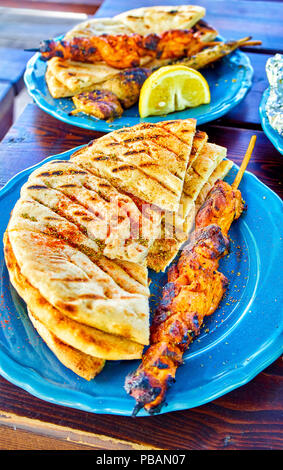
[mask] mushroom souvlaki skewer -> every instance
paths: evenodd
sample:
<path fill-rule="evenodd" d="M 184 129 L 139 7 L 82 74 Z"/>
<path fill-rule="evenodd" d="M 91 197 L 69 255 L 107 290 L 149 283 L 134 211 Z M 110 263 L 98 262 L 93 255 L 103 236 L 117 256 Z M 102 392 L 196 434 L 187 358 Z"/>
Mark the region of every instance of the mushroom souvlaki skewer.
<path fill-rule="evenodd" d="M 125 382 L 125 390 L 137 401 L 133 413 L 134 417 L 142 407 L 151 414 L 158 413 L 164 404 L 167 390 L 175 378 L 176 370 L 183 360 L 183 355 L 194 338 L 199 335 L 205 316 L 210 315 L 216 310 L 222 298 L 228 283 L 227 279 L 218 269 L 219 260 L 228 253 L 229 247 L 228 232 L 233 221 L 239 218 L 244 208 L 241 192 L 237 189 L 249 160 L 255 143 L 255 136 L 253 136 L 240 169 L 232 186 L 221 180 L 217 181 L 196 216 L 195 229 L 188 243 L 182 251 L 179 261 L 169 269 L 167 282 L 163 289 L 161 301 L 154 316 L 151 328 L 151 338 L 150 345 L 144 354 L 139 368 L 128 375 Z"/>
<path fill-rule="evenodd" d="M 214 43 L 210 43 L 210 46 L 204 49 L 191 57 L 182 59 L 174 62 L 177 63 L 182 64 L 198 70 L 210 64 L 231 53 L 237 49 L 241 47 L 246 47 L 260 45 L 262 41 L 252 41 L 250 37 L 246 37 L 238 40 L 233 40 L 225 42 Z"/>

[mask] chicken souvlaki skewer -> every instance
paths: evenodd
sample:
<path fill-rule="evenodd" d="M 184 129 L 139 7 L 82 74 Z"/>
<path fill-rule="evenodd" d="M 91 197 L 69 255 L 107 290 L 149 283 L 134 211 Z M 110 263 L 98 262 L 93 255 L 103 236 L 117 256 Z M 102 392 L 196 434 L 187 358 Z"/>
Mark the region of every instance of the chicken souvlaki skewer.
<path fill-rule="evenodd" d="M 144 60 L 148 61 L 155 58 L 162 59 L 176 59 L 187 56 L 191 56 L 203 49 L 206 45 L 209 37 L 216 38 L 218 32 L 204 22 L 200 22 L 200 24 L 190 29 L 165 31 L 159 34 L 151 33 L 144 36 L 136 33 L 128 34 L 118 34 L 114 35 L 108 34 L 95 35 L 86 37 L 75 37 L 70 39 L 54 40 L 47 40 L 42 42 L 39 49 L 42 60 L 48 60 L 53 57 L 59 57 L 81 62 L 96 63 L 102 61 L 115 68 L 122 69 L 141 66 Z"/>
<path fill-rule="evenodd" d="M 255 136 L 253 136 L 242 164 L 234 182 L 231 186 L 222 180 L 217 181 L 197 214 L 195 224 L 195 230 L 188 244 L 183 250 L 179 260 L 168 272 L 168 283 L 163 287 L 162 299 L 153 319 L 150 345 L 144 354 L 139 368 L 128 375 L 125 382 L 125 390 L 137 401 L 133 413 L 134 417 L 142 407 L 151 414 L 158 412 L 164 404 L 167 390 L 175 378 L 176 370 L 182 363 L 184 353 L 194 338 L 199 335 L 205 317 L 212 314 L 217 308 L 222 298 L 228 283 L 227 279 L 218 269 L 219 260 L 228 253 L 229 247 L 228 232 L 233 221 L 239 218 L 244 208 L 241 193 L 237 188 L 250 158 L 255 142 Z"/>
<path fill-rule="evenodd" d="M 104 61 L 111 66 L 120 69 L 124 69 L 142 66 L 144 56 L 149 61 L 155 59 L 162 65 L 184 60 L 191 66 L 195 61 L 190 59 L 196 56 L 196 61 L 195 65 L 198 69 L 201 65 L 203 60 L 205 63 L 209 57 L 213 61 L 230 53 L 237 48 L 243 46 L 261 45 L 261 41 L 251 41 L 251 37 L 246 37 L 238 40 L 225 42 L 209 40 L 203 38 L 203 34 L 207 31 L 207 27 L 203 26 L 198 31 L 188 30 L 173 30 L 164 32 L 159 36 L 155 34 L 150 34 L 144 37 L 137 34 L 127 35 L 106 35 L 86 37 L 76 37 L 70 40 L 44 40 L 38 49 L 27 49 L 33 51 L 40 51 L 42 60 L 48 60 L 54 57 L 82 62 L 93 63 Z M 206 53 L 199 55 L 204 49 L 206 50 L 212 46 L 216 46 L 215 50 L 212 47 L 208 54 Z"/>

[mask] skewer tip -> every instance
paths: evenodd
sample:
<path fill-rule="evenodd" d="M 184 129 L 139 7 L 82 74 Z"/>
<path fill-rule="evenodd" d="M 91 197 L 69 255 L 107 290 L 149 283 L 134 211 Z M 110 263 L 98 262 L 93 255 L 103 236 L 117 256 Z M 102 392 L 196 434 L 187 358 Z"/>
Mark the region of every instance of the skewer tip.
<path fill-rule="evenodd" d="M 139 411 L 143 408 L 143 404 L 141 402 L 137 402 L 137 403 L 134 408 L 132 412 L 132 417 L 136 417 Z"/>

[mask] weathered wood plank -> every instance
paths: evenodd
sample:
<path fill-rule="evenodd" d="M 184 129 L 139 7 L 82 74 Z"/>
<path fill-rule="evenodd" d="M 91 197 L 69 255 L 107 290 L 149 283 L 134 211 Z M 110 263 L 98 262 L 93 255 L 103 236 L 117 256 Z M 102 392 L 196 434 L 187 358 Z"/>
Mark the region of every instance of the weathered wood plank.
<path fill-rule="evenodd" d="M 85 13 L 89 15 L 93 15 L 101 4 L 103 0 L 1 0 L 1 6 L 15 8 L 20 8 L 44 10 L 59 11 Z"/>
<path fill-rule="evenodd" d="M 33 450 L 47 450 L 51 449 L 58 450 L 102 450 L 106 448 L 113 450 L 143 450 L 157 448 L 147 445 L 141 445 L 108 436 L 102 436 L 93 432 L 86 432 L 66 425 L 52 423 L 17 415 L 12 413 L 4 413 L 0 415 L 0 449 Z"/>
<path fill-rule="evenodd" d="M 14 421 L 25 421 L 32 420 L 35 427 L 38 419 L 46 431 L 54 425 L 63 427 L 69 432 L 78 430 L 82 433 L 88 433 L 100 437 L 100 444 L 102 449 L 123 449 L 122 443 L 126 441 L 135 450 L 139 445 L 144 448 L 202 450 L 281 450 L 283 445 L 283 418 L 282 399 L 283 377 L 283 361 L 280 358 L 250 382 L 214 401 L 193 409 L 174 412 L 157 416 L 132 418 L 122 416 L 94 414 L 45 402 L 37 398 L 8 382 L 0 376 L 0 413 L 4 418 L 9 412 L 19 417 Z"/>
<path fill-rule="evenodd" d="M 21 116 L 4 139 L 0 148 L 0 165 L 1 169 L 0 180 L 0 186 L 4 185 L 14 174 L 37 163 L 48 156 L 68 150 L 76 146 L 85 144 L 102 133 L 82 129 L 69 125 L 57 120 L 41 110 L 35 104 L 29 104 Z M 279 181 L 282 158 L 280 154 L 273 146 L 262 131 L 255 131 L 258 137 L 255 154 L 248 168 L 253 172 L 265 183 L 282 195 L 282 187 Z M 228 147 L 228 156 L 237 163 L 241 162 L 251 136 L 254 131 L 246 129 L 219 126 L 219 125 L 202 126 L 208 133 L 211 142 Z"/>
<path fill-rule="evenodd" d="M 12 124 L 13 120 L 14 93 L 13 86 L 8 82 L 0 80 L 0 140 L 2 139 Z"/>
<path fill-rule="evenodd" d="M 15 95 L 19 94 L 19 93 L 24 87 L 24 82 L 23 77 L 25 70 L 27 62 L 33 54 L 20 49 L 6 48 L 0 48 L 0 80 L 10 82 L 14 89 Z"/>
<path fill-rule="evenodd" d="M 45 12 L 38 10 L 29 10 L 13 8 L 4 8 L 0 6 L 0 20 L 1 24 L 0 31 L 0 47 L 7 48 L 12 48 L 21 50 L 25 49 L 38 47 L 42 40 L 53 38 L 65 33 L 77 24 L 85 20 L 88 16 L 81 13 L 55 12 Z"/>

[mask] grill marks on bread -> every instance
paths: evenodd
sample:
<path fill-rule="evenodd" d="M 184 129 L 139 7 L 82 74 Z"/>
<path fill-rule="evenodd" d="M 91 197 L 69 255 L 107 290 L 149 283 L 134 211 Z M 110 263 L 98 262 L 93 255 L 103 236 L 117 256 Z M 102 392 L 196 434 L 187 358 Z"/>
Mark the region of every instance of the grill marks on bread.
<path fill-rule="evenodd" d="M 192 120 L 185 120 L 180 122 L 174 121 L 172 125 L 167 122 L 158 124 L 144 123 L 131 127 L 112 132 L 96 140 L 86 147 L 74 153 L 71 158 L 76 163 L 96 175 L 100 175 L 108 180 L 120 190 L 126 191 L 148 203 L 155 204 L 164 210 L 177 211 L 181 196 L 184 179 L 190 157 L 196 122 Z"/>
<path fill-rule="evenodd" d="M 43 233 L 22 229 L 18 225 L 18 229 L 9 229 L 9 237 L 12 248 L 20 268 L 21 272 L 51 305 L 70 318 L 103 331 L 116 335 L 124 335 L 127 329 L 127 338 L 142 344 L 148 344 L 148 322 L 149 310 L 147 296 L 137 293 L 130 293 L 116 283 L 112 275 L 107 273 L 80 251 L 72 247 L 61 240 Z M 78 278 L 83 278 L 84 282 L 79 282 Z"/>
<path fill-rule="evenodd" d="M 16 204 L 13 211 L 13 216 L 9 223 L 9 230 L 26 230 L 45 235 L 58 242 L 62 241 L 81 252 L 103 271 L 113 278 L 116 284 L 128 292 L 144 295 L 149 295 L 147 284 L 147 270 L 142 266 L 125 261 L 111 260 L 102 255 L 101 250 L 97 243 L 79 231 L 77 226 L 57 214 L 54 214 L 52 210 L 32 199 L 27 200 L 21 199 Z"/>
<path fill-rule="evenodd" d="M 25 301 L 35 317 L 39 321 L 53 334 L 60 340 L 72 347 L 77 349 L 83 353 L 89 355 L 93 358 L 97 358 L 113 360 L 122 359 L 135 359 L 141 357 L 143 346 L 124 337 L 108 333 L 81 323 L 64 314 L 47 301 L 38 290 L 29 281 L 22 273 L 12 248 L 11 242 L 6 231 L 4 236 L 5 254 L 5 259 L 9 270 L 11 282 L 19 294 Z M 68 366 L 74 366 L 73 360 L 70 360 Z M 126 326 L 123 331 L 127 334 Z M 74 371 L 78 373 L 77 366 Z M 95 372 L 95 368 L 92 368 L 92 372 Z M 102 361 L 98 361 L 100 366 Z"/>
<path fill-rule="evenodd" d="M 148 247 L 152 244 L 154 237 L 154 223 L 149 217 L 145 221 L 139 209 L 130 197 L 117 191 L 109 182 L 77 167 L 74 163 L 66 161 L 57 161 L 59 162 L 44 165 L 44 168 L 35 171 L 28 182 L 24 186 L 21 193 L 23 197 L 32 199 L 43 205 L 48 207 L 54 212 L 77 226 L 80 231 L 96 243 L 104 254 L 110 258 L 114 259 L 118 258 L 140 263 L 146 258 Z"/>

